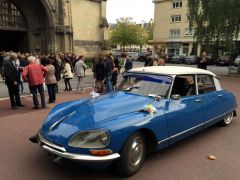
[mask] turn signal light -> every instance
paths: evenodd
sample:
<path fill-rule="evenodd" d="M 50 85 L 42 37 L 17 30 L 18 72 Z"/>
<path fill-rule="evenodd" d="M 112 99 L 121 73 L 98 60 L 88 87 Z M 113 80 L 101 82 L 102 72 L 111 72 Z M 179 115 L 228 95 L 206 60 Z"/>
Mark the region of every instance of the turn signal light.
<path fill-rule="evenodd" d="M 105 150 L 90 150 L 90 154 L 97 156 L 103 156 L 107 155 L 112 154 L 112 151 L 108 149 L 103 149 Z"/>

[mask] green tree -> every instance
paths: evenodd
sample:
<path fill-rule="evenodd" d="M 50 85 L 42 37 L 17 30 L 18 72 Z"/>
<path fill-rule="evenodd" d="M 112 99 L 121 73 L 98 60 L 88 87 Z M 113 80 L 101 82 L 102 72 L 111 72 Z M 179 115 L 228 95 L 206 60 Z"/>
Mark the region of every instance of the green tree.
<path fill-rule="evenodd" d="M 148 31 L 144 28 L 138 25 L 137 27 L 136 25 L 136 29 L 135 31 L 137 36 L 136 37 L 136 41 L 135 45 L 139 45 L 140 47 L 140 51 L 142 51 L 142 49 L 143 45 L 148 43 L 149 37 Z"/>
<path fill-rule="evenodd" d="M 125 46 L 132 45 L 137 42 L 136 41 L 135 24 L 133 23 L 132 18 L 127 17 L 125 18 L 121 18 L 117 20 L 117 24 L 116 25 L 113 29 L 111 35 L 111 41 L 113 45 L 119 45 L 124 48 L 122 49 L 125 50 Z"/>
<path fill-rule="evenodd" d="M 125 51 L 125 46 L 139 45 L 141 49 L 143 45 L 148 43 L 148 40 L 152 39 L 153 29 L 152 22 L 151 25 L 147 25 L 146 27 L 142 27 L 142 25 L 141 24 L 137 24 L 133 22 L 132 18 L 128 17 L 126 18 L 121 18 L 117 20 L 117 23 L 115 27 L 113 27 L 111 35 L 111 39 L 112 45 L 120 45 Z"/>
<path fill-rule="evenodd" d="M 190 22 L 190 29 L 194 31 L 194 35 L 196 39 L 199 43 L 210 44 L 213 42 L 217 42 L 218 43 L 223 42 L 225 46 L 230 50 L 233 45 L 234 41 L 238 39 L 239 35 L 240 27 L 240 0 L 188 0 L 188 14 Z"/>

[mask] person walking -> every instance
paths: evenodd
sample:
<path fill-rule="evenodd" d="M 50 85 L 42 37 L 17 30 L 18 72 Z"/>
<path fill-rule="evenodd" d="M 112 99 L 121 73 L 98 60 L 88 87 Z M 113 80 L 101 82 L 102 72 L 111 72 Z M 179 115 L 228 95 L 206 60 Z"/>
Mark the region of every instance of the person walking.
<path fill-rule="evenodd" d="M 113 90 L 116 90 L 117 89 L 117 85 L 118 75 L 119 74 L 118 71 L 119 73 L 118 68 L 114 68 L 113 71 L 112 78 L 112 82 Z"/>
<path fill-rule="evenodd" d="M 20 93 L 25 93 L 24 88 L 23 82 L 24 83 L 22 76 L 22 72 L 24 68 L 28 65 L 28 62 L 26 58 L 23 54 L 20 54 L 19 57 L 19 67 L 21 71 L 20 79 L 19 88 L 20 89 Z"/>
<path fill-rule="evenodd" d="M 201 69 L 207 70 L 207 55 L 206 51 L 203 50 L 201 53 L 200 58 L 198 60 L 198 66 L 197 67 Z"/>
<path fill-rule="evenodd" d="M 72 91 L 72 89 L 70 81 L 73 77 L 73 74 L 71 68 L 70 61 L 67 57 L 65 60 L 64 70 L 63 68 L 63 74 L 65 85 L 65 90 L 63 91 Z"/>
<path fill-rule="evenodd" d="M 53 61 L 53 65 L 55 69 L 55 76 L 57 81 L 56 84 L 55 89 L 57 94 L 59 92 L 58 83 L 61 79 L 61 59 L 59 55 L 57 54 L 54 59 Z"/>
<path fill-rule="evenodd" d="M 105 65 L 102 57 L 99 57 L 99 59 L 97 63 L 96 64 L 95 69 L 96 77 L 96 81 L 97 93 L 103 93 L 103 83 L 105 76 Z"/>
<path fill-rule="evenodd" d="M 33 109 L 39 109 L 39 103 L 37 95 L 37 92 L 39 92 L 41 99 L 42 110 L 43 109 L 47 108 L 46 107 L 44 91 L 44 85 L 43 87 L 44 82 L 44 78 L 46 77 L 47 70 L 43 65 L 39 64 L 36 63 L 36 57 L 32 56 L 29 56 L 28 59 L 29 65 L 24 68 L 22 75 L 25 82 L 28 82 L 30 91 L 33 97 L 33 101 L 34 105 Z"/>
<path fill-rule="evenodd" d="M 149 52 L 145 55 L 147 56 L 144 66 L 146 67 L 150 66 L 153 66 L 153 61 L 152 54 L 153 53 Z"/>
<path fill-rule="evenodd" d="M 47 86 L 48 90 L 48 93 L 49 99 L 48 103 L 55 103 L 56 99 L 56 84 L 57 82 L 55 74 L 55 68 L 51 63 L 51 59 L 48 59 L 46 62 L 46 66 L 45 66 L 47 70 L 45 82 Z"/>
<path fill-rule="evenodd" d="M 83 91 L 84 81 L 85 73 L 85 69 L 86 69 L 89 67 L 84 63 L 83 56 L 80 56 L 76 64 L 75 65 L 75 73 L 77 77 L 77 88 L 75 88 L 79 91 L 80 89 L 82 93 Z"/>
<path fill-rule="evenodd" d="M 118 55 L 114 58 L 114 62 L 115 68 L 117 68 L 118 69 L 118 73 L 120 73 L 121 68 L 119 59 L 119 55 Z"/>
<path fill-rule="evenodd" d="M 126 60 L 124 68 L 125 66 L 125 72 L 126 72 L 132 69 L 133 68 L 133 64 L 131 58 L 127 57 Z"/>
<path fill-rule="evenodd" d="M 21 107 L 25 106 L 21 103 L 19 89 L 18 83 L 20 83 L 20 70 L 17 64 L 17 59 L 18 55 L 15 53 L 11 53 L 10 56 L 10 60 L 6 61 L 5 62 L 4 67 L 4 71 L 5 83 L 7 86 L 9 94 L 11 105 L 12 109 L 17 109 L 17 107 Z"/>
<path fill-rule="evenodd" d="M 109 92 L 107 93 L 112 92 L 113 88 L 112 90 L 112 75 L 114 67 L 114 65 L 113 60 L 112 60 L 110 55 L 108 55 L 106 56 L 105 65 L 105 69 L 106 85 L 106 91 Z"/>

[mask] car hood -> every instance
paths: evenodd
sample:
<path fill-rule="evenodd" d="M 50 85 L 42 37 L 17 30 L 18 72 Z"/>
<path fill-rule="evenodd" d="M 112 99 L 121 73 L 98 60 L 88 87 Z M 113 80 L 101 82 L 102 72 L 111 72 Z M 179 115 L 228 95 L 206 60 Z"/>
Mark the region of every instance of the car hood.
<path fill-rule="evenodd" d="M 94 129 L 98 128 L 98 126 L 106 121 L 113 120 L 115 117 L 135 112 L 143 108 L 143 106 L 147 104 L 152 101 L 152 98 L 131 94 L 124 92 L 116 92 L 104 95 L 96 99 L 75 101 L 62 104 L 55 107 L 51 112 L 42 126 L 41 131 L 44 137 L 50 141 L 60 145 L 67 144 L 71 136 L 80 131 Z"/>

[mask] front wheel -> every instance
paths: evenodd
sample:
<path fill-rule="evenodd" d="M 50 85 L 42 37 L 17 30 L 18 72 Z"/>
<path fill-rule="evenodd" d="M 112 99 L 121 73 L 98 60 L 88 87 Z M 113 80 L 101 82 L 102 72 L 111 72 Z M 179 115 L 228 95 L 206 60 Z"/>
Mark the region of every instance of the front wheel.
<path fill-rule="evenodd" d="M 234 114 L 234 112 L 230 112 L 232 113 L 228 113 L 225 118 L 221 121 L 221 123 L 223 126 L 227 126 L 232 122 Z"/>
<path fill-rule="evenodd" d="M 122 176 L 127 177 L 132 175 L 139 171 L 141 168 L 146 156 L 146 144 L 144 135 L 141 132 L 137 132 L 130 137 L 125 144 L 122 150 L 120 159 L 116 162 L 116 166 L 118 173 Z"/>

